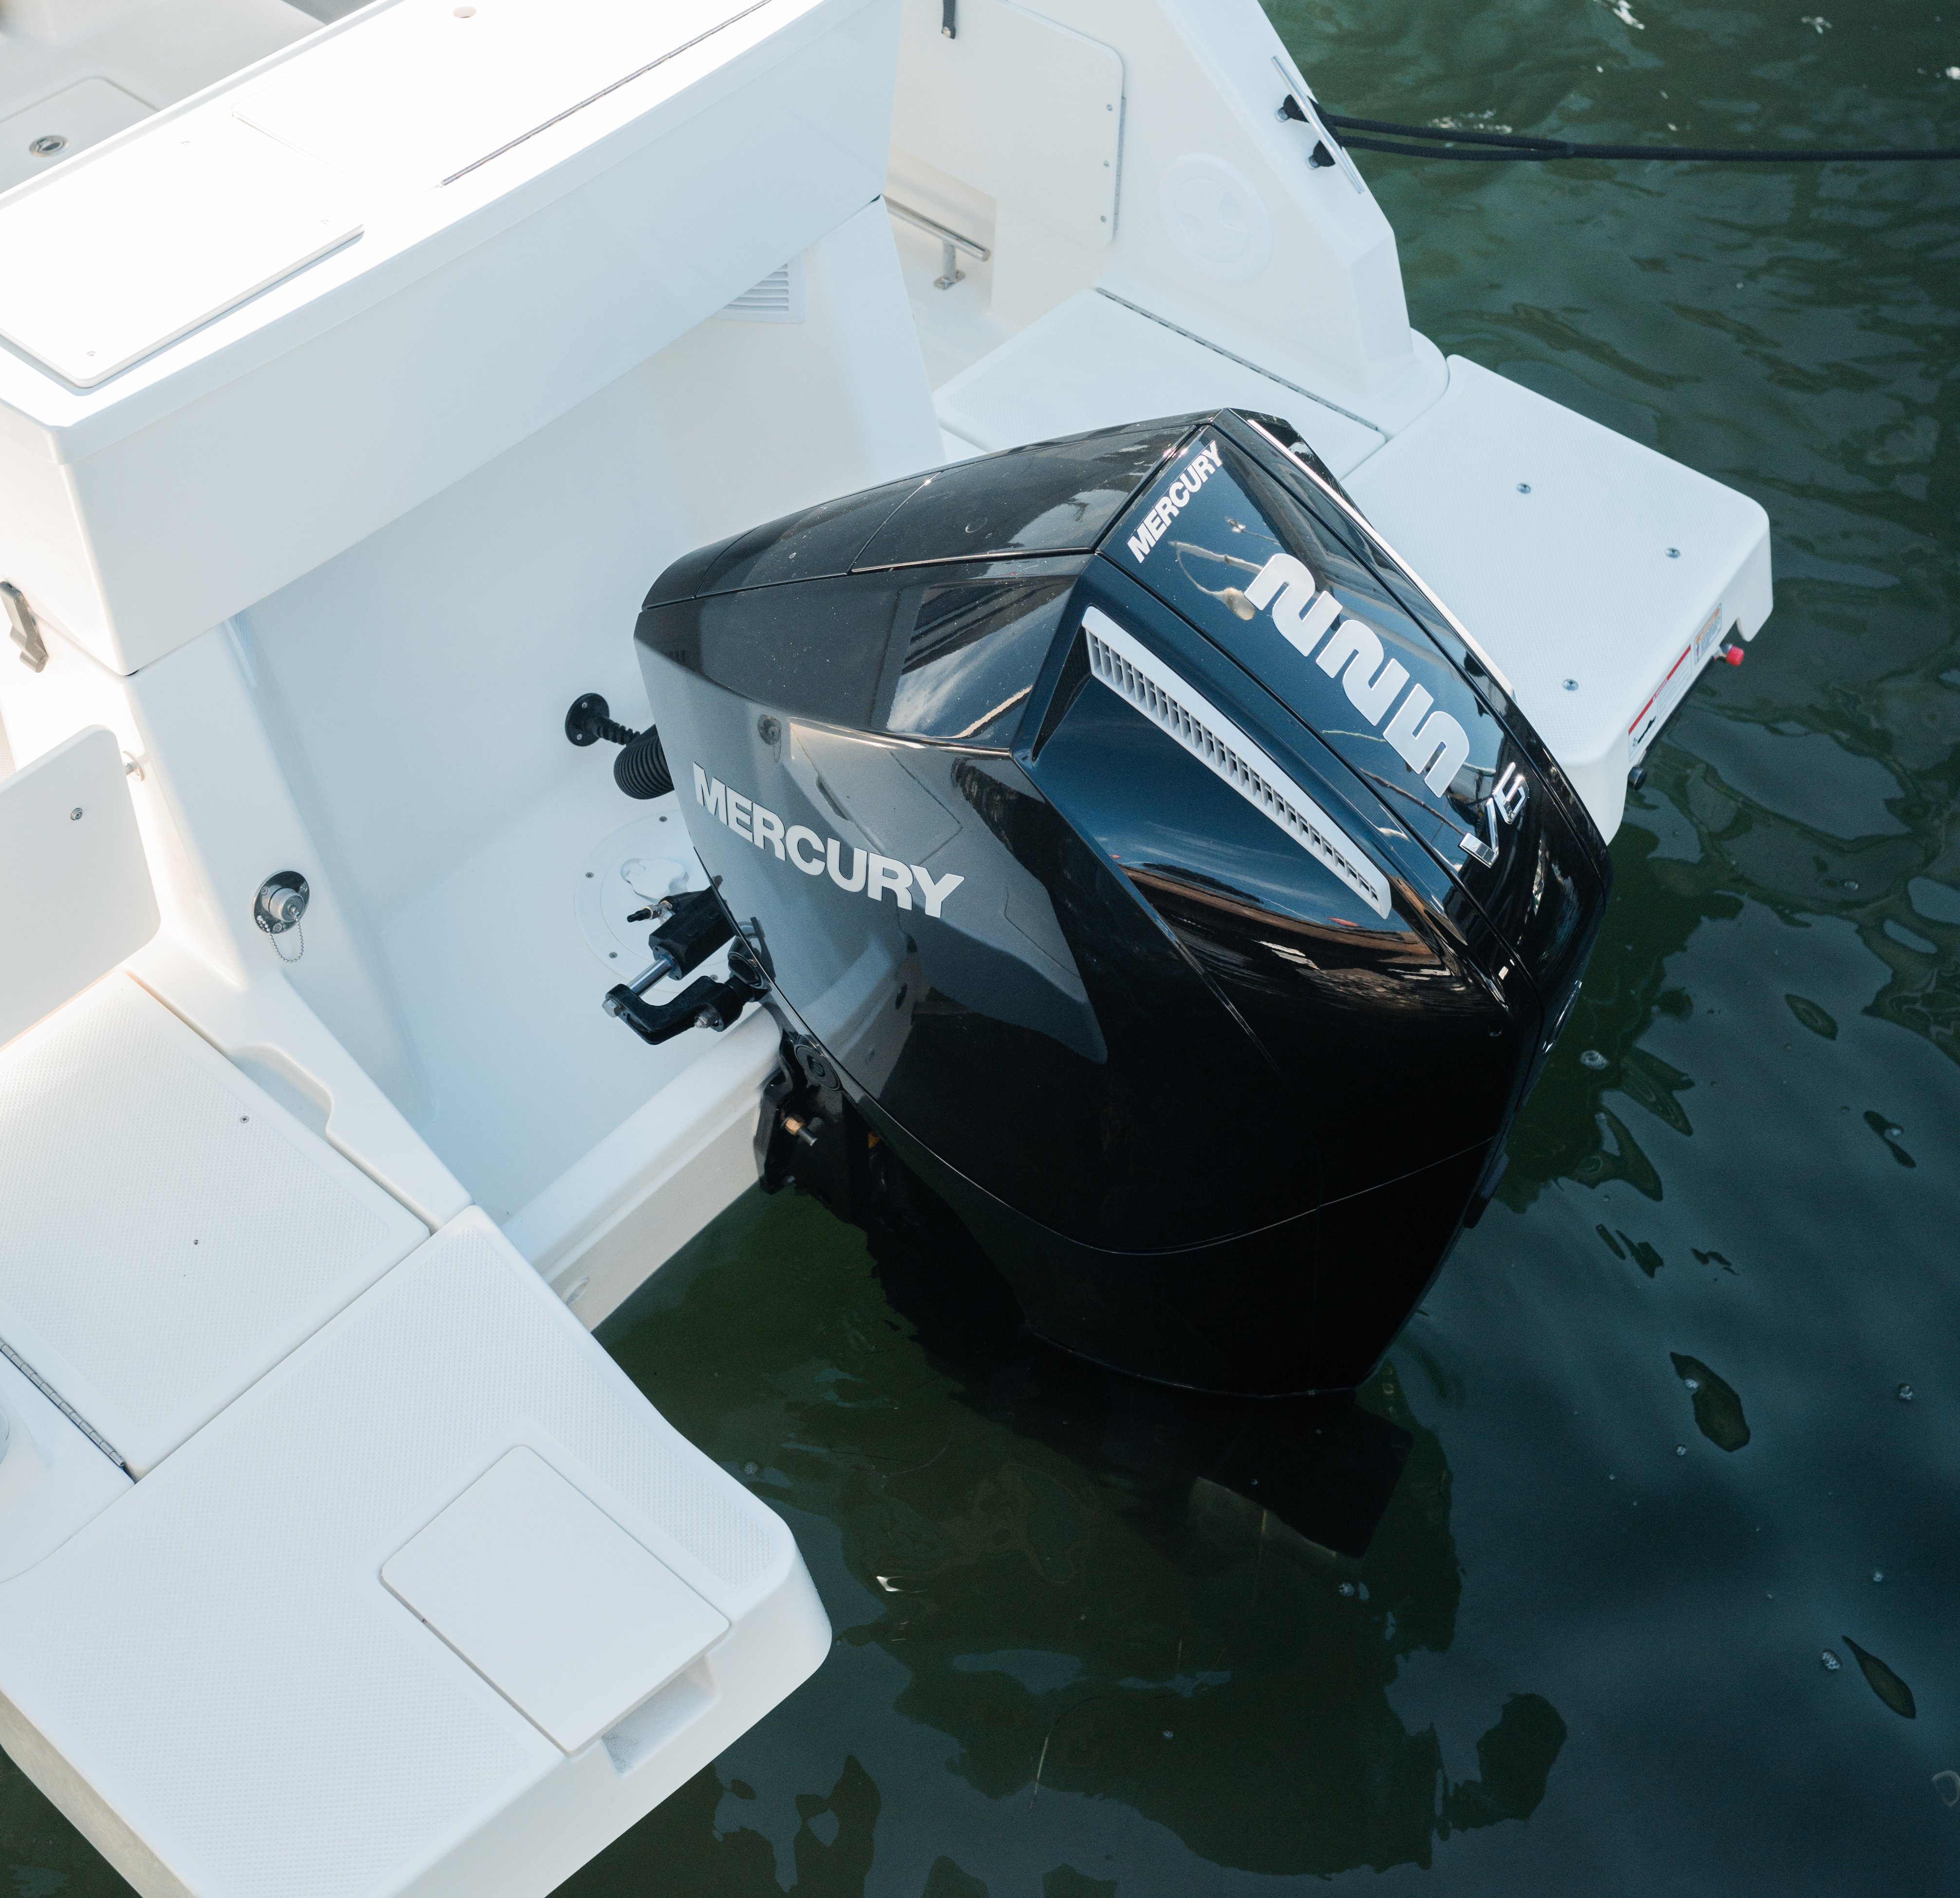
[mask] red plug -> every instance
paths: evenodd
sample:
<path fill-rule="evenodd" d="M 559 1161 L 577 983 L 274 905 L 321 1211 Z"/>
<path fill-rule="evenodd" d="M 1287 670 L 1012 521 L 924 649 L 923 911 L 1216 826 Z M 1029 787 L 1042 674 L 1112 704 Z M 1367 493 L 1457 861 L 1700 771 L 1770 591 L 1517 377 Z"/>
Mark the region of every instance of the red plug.
<path fill-rule="evenodd" d="M 1739 643 L 1732 643 L 1724 648 L 1722 656 L 1730 667 L 1739 667 L 1744 662 L 1746 654 L 1745 648 Z"/>

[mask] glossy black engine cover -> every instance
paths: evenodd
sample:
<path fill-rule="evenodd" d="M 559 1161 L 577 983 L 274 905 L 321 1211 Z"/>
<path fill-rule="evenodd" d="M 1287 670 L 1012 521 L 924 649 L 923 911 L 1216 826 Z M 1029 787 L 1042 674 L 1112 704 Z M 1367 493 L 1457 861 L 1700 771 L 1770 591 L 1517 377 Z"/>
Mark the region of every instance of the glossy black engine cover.
<path fill-rule="evenodd" d="M 793 1017 L 830 1055 L 865 1119 L 958 1211 L 1012 1284 L 1034 1329 L 1071 1349 L 1137 1374 L 1204 1388 L 1274 1392 L 1342 1387 L 1366 1377 L 1442 1263 L 1575 992 L 1609 887 L 1604 846 L 1561 772 L 1484 663 L 1373 536 L 1330 476 L 1280 424 L 1224 414 L 1154 422 L 988 457 L 832 503 L 687 557 L 654 586 L 637 629 L 649 693 L 694 842 Z"/>

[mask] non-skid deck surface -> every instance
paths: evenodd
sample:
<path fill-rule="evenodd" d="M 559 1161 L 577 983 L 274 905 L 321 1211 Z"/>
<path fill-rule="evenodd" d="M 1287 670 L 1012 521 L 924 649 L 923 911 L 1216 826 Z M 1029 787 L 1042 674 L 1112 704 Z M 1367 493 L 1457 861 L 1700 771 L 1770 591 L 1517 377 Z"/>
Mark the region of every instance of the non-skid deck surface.
<path fill-rule="evenodd" d="M 132 979 L 112 975 L 0 1052 L 0 1338 L 142 1475 L 427 1237 L 422 1223 L 277 1104 Z"/>

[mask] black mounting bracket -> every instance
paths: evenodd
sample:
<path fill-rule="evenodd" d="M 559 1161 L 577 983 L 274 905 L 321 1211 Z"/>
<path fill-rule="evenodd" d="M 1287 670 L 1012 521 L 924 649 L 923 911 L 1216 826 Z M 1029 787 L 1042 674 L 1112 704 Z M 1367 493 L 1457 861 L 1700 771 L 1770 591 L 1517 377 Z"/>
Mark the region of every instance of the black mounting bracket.
<path fill-rule="evenodd" d="M 781 1045 L 781 1064 L 765 1088 L 753 1147 L 762 1190 L 772 1194 L 791 1186 L 820 1200 L 840 1217 L 862 1225 L 865 1222 L 877 1141 L 846 1098 L 841 1077 L 826 1053 L 807 1036 L 786 1032 Z"/>
<path fill-rule="evenodd" d="M 649 1045 L 659 1045 L 695 1026 L 721 1032 L 737 1021 L 749 1004 L 768 993 L 769 984 L 743 943 L 730 949 L 729 977 L 722 980 L 705 976 L 689 984 L 668 1003 L 649 1005 L 632 987 L 622 985 L 609 992 L 602 1005 L 606 1013 L 620 1020 Z"/>
<path fill-rule="evenodd" d="M 737 1019 L 747 1004 L 769 992 L 770 980 L 748 942 L 738 935 L 714 888 L 663 898 L 656 910 L 665 918 L 648 938 L 656 960 L 637 982 L 611 989 L 602 1002 L 605 1012 L 621 1021 L 651 1045 L 657 1045 L 696 1025 L 721 1031 Z M 730 944 L 728 977 L 722 981 L 703 976 L 664 1004 L 649 1004 L 643 999 L 645 992 L 662 977 L 689 974 L 724 944 Z"/>

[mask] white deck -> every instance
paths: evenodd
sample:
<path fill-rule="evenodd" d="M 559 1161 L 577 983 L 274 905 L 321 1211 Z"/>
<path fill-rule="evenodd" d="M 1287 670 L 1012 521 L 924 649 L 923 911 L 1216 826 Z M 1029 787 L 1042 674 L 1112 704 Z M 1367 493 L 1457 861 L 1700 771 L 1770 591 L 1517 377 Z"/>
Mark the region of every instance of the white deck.
<path fill-rule="evenodd" d="M 294 1892 L 442 1894 L 470 1898 L 544 1893 L 699 1768 L 822 1658 L 829 1632 L 787 1530 L 772 1514 L 670 1429 L 480 1213 L 464 1214 L 47 1560 L 0 1589 L 0 1737 L 145 1898 L 288 1898 Z M 521 1446 L 632 1543 L 639 1569 L 698 1600 L 731 1628 L 692 1667 L 590 1741 L 562 1747 L 389 1589 L 382 1571 L 485 1472 Z M 592 1591 L 564 1548 L 546 1554 L 558 1613 L 635 1654 L 657 1597 Z M 553 1527 L 549 1517 L 511 1525 L 536 1541 Z M 504 1578 L 479 1574 L 490 1613 Z"/>
<path fill-rule="evenodd" d="M 132 1476 L 142 1476 L 428 1235 L 422 1224 L 126 976 L 112 976 L 0 1052 L 0 1334 L 117 1452 Z"/>
<path fill-rule="evenodd" d="M 975 447 L 987 450 L 1122 424 L 1136 419 L 1138 392 L 1147 390 L 1153 412 L 1169 414 L 1223 406 L 1281 416 L 1294 425 L 1337 476 L 1345 476 L 1384 444 L 1385 432 L 1105 290 L 1080 291 L 936 389 L 934 402 L 943 427 Z"/>
<path fill-rule="evenodd" d="M 1771 611 L 1768 520 L 1758 503 L 1459 357 L 1443 399 L 1349 477 L 1347 483 L 1363 511 L 1506 669 L 1522 707 L 1572 779 L 1605 836 L 1614 834 L 1624 810 L 1628 777 L 1664 718 L 1734 629 L 1753 639 Z"/>

